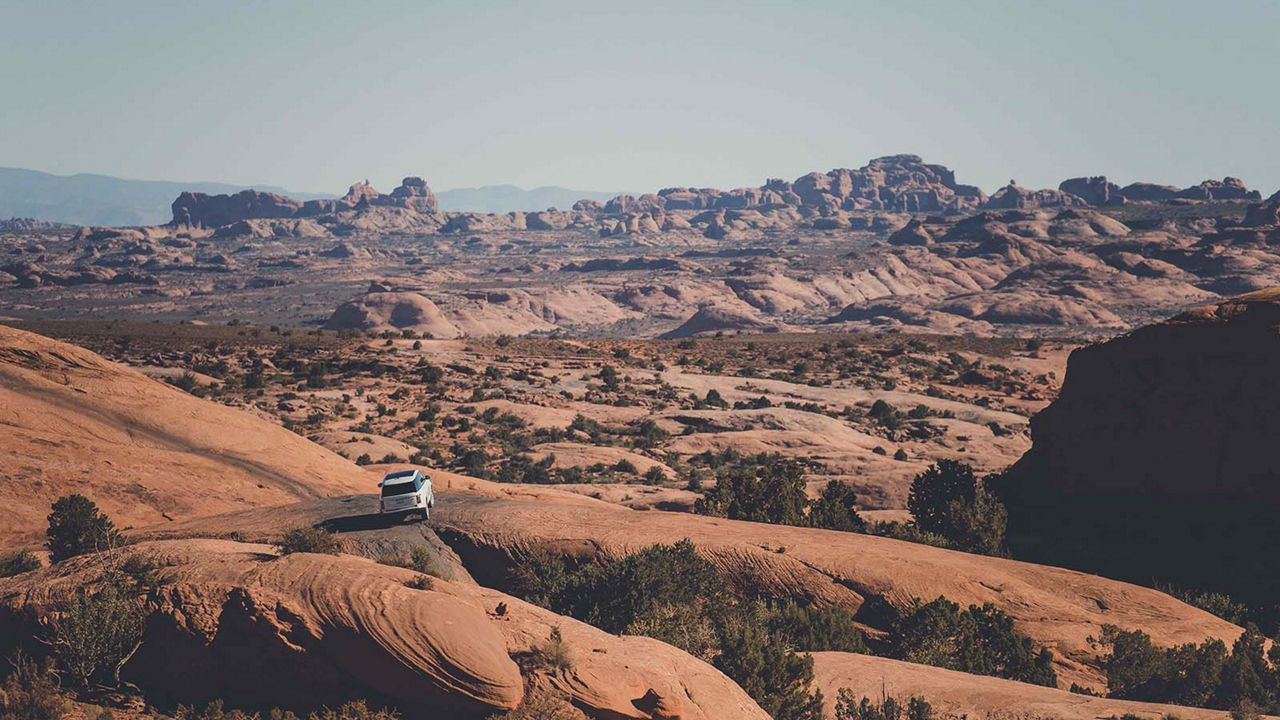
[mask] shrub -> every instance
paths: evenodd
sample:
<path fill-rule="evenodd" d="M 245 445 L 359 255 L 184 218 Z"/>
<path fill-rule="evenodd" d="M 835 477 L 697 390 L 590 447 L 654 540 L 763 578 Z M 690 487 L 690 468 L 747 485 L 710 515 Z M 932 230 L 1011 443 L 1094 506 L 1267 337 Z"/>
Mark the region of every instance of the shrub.
<path fill-rule="evenodd" d="M 563 671 L 571 669 L 573 665 L 572 652 L 570 648 L 563 638 L 560 627 L 556 626 L 551 631 L 547 640 L 533 647 L 533 657 L 537 665 L 559 671 Z"/>
<path fill-rule="evenodd" d="M 10 577 L 35 570 L 43 566 L 37 554 L 29 550 L 22 550 L 0 562 L 0 577 Z"/>
<path fill-rule="evenodd" d="M 861 532 L 865 530 L 865 523 L 856 508 L 857 496 L 852 486 L 839 479 L 828 482 L 819 498 L 809 503 L 809 511 L 806 518 L 806 524 L 813 527 L 852 532 Z"/>
<path fill-rule="evenodd" d="M 385 554 L 377 558 L 377 562 L 386 565 L 405 568 L 434 577 L 443 579 L 443 575 L 438 567 L 430 550 L 422 545 L 412 546 L 409 557 L 392 553 Z"/>
<path fill-rule="evenodd" d="M 820 692 L 809 693 L 813 678 L 813 661 L 811 656 L 797 654 L 785 645 L 779 636 L 770 633 L 754 618 L 737 616 L 724 623 L 720 631 L 720 652 L 712 661 L 714 666 L 743 688 L 774 720 L 822 720 L 822 697 Z"/>
<path fill-rule="evenodd" d="M 306 720 L 399 720 L 400 714 L 393 708 L 370 708 L 365 700 L 355 700 L 343 704 L 337 709 L 326 708 L 308 715 Z M 196 710 L 192 707 L 179 705 L 174 714 L 175 720 L 262 720 L 260 713 L 238 709 L 226 709 L 223 700 L 213 700 L 202 710 Z M 267 720 L 299 720 L 298 716 L 291 712 L 274 708 L 267 713 Z"/>
<path fill-rule="evenodd" d="M 951 515 L 953 503 L 958 500 L 973 500 L 977 483 L 972 467 L 959 461 L 942 459 L 915 478 L 911 485 L 908 498 L 908 508 L 918 526 L 923 531 L 949 537 L 953 534 Z"/>
<path fill-rule="evenodd" d="M 317 553 L 335 555 L 341 553 L 341 541 L 331 532 L 323 528 L 310 526 L 295 528 L 285 532 L 278 544 L 282 556 L 294 553 Z"/>
<path fill-rule="evenodd" d="M 940 460 L 913 480 L 908 497 L 908 506 L 916 525 L 922 532 L 946 538 L 950 547 L 968 552 L 996 555 L 1005 555 L 1005 535 L 1008 516 L 1005 507 L 987 487 L 976 479 L 972 467 L 954 460 Z"/>
<path fill-rule="evenodd" d="M 846 609 L 836 606 L 801 605 L 793 601 L 786 601 L 770 605 L 767 622 L 770 631 L 780 637 L 790 647 L 812 652 L 835 651 L 867 654 L 871 652 L 865 635 L 855 624 L 852 614 Z"/>
<path fill-rule="evenodd" d="M 802 466 L 799 462 L 774 455 L 761 455 L 749 461 L 722 470 L 717 476 L 717 486 L 706 491 L 695 503 L 695 510 L 699 513 L 732 519 L 788 525 L 803 525 L 805 518 L 805 511 L 808 504 Z"/>
<path fill-rule="evenodd" d="M 819 718 L 815 711 L 821 704 L 806 692 L 812 678 L 811 660 L 796 655 L 792 648 L 811 643 L 823 648 L 850 650 L 866 647 L 848 612 L 836 609 L 801 608 L 789 602 L 774 606 L 759 602 L 741 602 L 734 598 L 713 566 L 697 554 L 693 544 L 686 540 L 670 545 L 656 545 L 619 560 L 597 560 L 577 565 L 545 552 L 530 553 L 517 567 L 514 583 L 518 595 L 613 633 L 640 634 L 665 641 L 719 666 L 777 718 Z"/>
<path fill-rule="evenodd" d="M 432 590 L 434 587 L 434 582 L 431 577 L 424 575 L 420 575 L 405 582 L 405 586 L 411 589 L 420 590 Z"/>
<path fill-rule="evenodd" d="M 525 699 L 516 709 L 502 715 L 492 716 L 489 720 L 584 720 L 586 716 L 564 701 L 547 692 L 541 692 Z"/>
<path fill-rule="evenodd" d="M 1047 648 L 1035 653 L 1032 640 L 1014 630 L 1012 618 L 989 603 L 982 606 L 972 605 L 965 611 L 942 596 L 929 603 L 914 602 L 906 611 L 899 611 L 892 621 L 886 649 L 889 655 L 897 659 L 983 675 L 988 675 L 1048 686 L 1056 686 L 1056 674 L 1052 668 L 1052 657 Z"/>
<path fill-rule="evenodd" d="M 858 700 L 847 687 L 839 690 L 835 711 L 836 720 L 902 720 L 904 716 L 906 720 L 934 720 L 935 716 L 933 708 L 922 696 L 912 696 L 906 705 L 892 697 L 884 697 L 878 705 L 865 697 Z"/>
<path fill-rule="evenodd" d="M 19 653 L 8 660 L 13 668 L 0 686 L 0 718 L 7 720 L 60 720 L 69 712 L 70 704 L 60 692 L 52 660 L 47 658 L 44 663 L 38 663 Z"/>
<path fill-rule="evenodd" d="M 1165 649 L 1155 647 L 1146 633 L 1141 631 L 1127 631 L 1107 625 L 1098 641 L 1112 649 L 1103 660 L 1102 667 L 1107 676 L 1110 696 L 1124 699 L 1169 702 L 1184 705 L 1228 709 L 1245 700 L 1265 702 L 1274 693 L 1267 690 L 1264 679 L 1268 673 L 1257 673 L 1258 665 L 1265 667 L 1261 652 L 1261 636 L 1250 630 L 1240 637 L 1231 653 L 1221 640 L 1210 639 L 1199 645 L 1191 643 Z"/>
<path fill-rule="evenodd" d="M 49 616 L 44 642 L 51 648 L 59 666 L 84 689 L 102 681 L 118 686 L 120 669 L 141 645 L 145 616 L 141 603 L 130 588 L 119 582 L 108 582 L 95 592 L 83 588 Z"/>
<path fill-rule="evenodd" d="M 58 562 L 74 556 L 105 550 L 119 545 L 123 539 L 111 520 L 89 499 L 79 494 L 73 494 L 60 498 L 54 502 L 51 513 L 48 517 L 47 544 L 53 562 Z"/>
<path fill-rule="evenodd" d="M 952 502 L 949 508 L 950 533 L 947 537 L 954 548 L 968 552 L 996 556 L 1007 555 L 1004 543 L 1008 516 L 1005 506 L 988 490 L 980 485 L 975 491 L 973 498 L 966 500 L 957 499 Z"/>

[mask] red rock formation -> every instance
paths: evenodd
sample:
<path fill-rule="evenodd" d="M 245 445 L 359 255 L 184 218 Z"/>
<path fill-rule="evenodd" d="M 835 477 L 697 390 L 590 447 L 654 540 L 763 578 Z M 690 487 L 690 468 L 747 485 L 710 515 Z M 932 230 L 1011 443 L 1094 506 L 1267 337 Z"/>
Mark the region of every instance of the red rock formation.
<path fill-rule="evenodd" d="M 173 217 L 171 225 L 213 228 L 243 220 L 261 218 L 285 218 L 294 216 L 303 204 L 295 199 L 275 194 L 252 190 L 244 190 L 231 195 L 208 195 L 204 193 L 183 192 L 172 204 Z"/>
<path fill-rule="evenodd" d="M 1148 582 L 1155 580 L 1190 587 L 1222 590 L 1255 599 L 1271 598 L 1280 587 L 1280 564 L 1273 550 L 1280 533 L 1280 460 L 1274 439 L 1280 435 L 1280 374 L 1280 289 L 1273 288 L 1198 308 L 1164 322 L 1072 353 L 1059 399 L 1032 420 L 1033 447 L 1008 473 L 1003 490 L 1010 508 L 1010 541 L 1017 556 Z"/>

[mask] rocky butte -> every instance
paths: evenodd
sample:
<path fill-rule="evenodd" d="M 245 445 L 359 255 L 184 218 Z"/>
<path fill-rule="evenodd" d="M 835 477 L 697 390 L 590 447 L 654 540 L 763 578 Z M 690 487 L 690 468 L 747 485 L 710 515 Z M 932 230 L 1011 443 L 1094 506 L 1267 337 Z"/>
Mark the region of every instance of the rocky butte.
<path fill-rule="evenodd" d="M 1207 305 L 1107 342 L 1080 349 L 1071 355 L 1060 397 L 1031 421 L 1033 447 L 1006 474 L 1001 486 L 1010 510 L 1010 545 L 1016 557 L 1088 570 L 1140 582 L 1160 581 L 1188 588 L 1220 588 L 1255 601 L 1272 601 L 1280 587 L 1280 564 L 1274 551 L 1280 535 L 1280 418 L 1280 373 L 1280 288 L 1272 288 Z"/>

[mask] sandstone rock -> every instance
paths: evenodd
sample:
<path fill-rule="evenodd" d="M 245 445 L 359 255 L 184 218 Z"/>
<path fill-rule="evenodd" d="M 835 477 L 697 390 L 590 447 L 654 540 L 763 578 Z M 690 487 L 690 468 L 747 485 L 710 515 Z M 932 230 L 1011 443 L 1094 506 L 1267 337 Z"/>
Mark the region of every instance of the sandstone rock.
<path fill-rule="evenodd" d="M 1187 188 L 1176 194 L 1178 198 L 1213 200 L 1248 200 L 1257 201 L 1261 199 L 1261 194 L 1257 191 L 1250 191 L 1241 180 L 1233 177 L 1226 177 L 1222 181 L 1212 180 L 1205 180 L 1198 185 Z"/>
<path fill-rule="evenodd" d="M 1273 200 L 1266 203 L 1252 204 L 1247 208 L 1245 217 L 1241 224 L 1246 227 L 1273 226 L 1280 225 L 1280 200 Z"/>
<path fill-rule="evenodd" d="M 374 204 L 382 204 L 399 206 L 422 213 L 435 213 L 438 209 L 438 203 L 436 198 L 425 181 L 418 177 L 410 177 L 403 178 L 401 185 L 393 190 L 389 196 L 378 196 L 370 201 Z"/>
<path fill-rule="evenodd" d="M 717 305 L 708 305 L 702 307 L 682 324 L 675 329 L 665 333 L 660 337 L 669 338 L 686 337 L 719 332 L 780 332 L 783 326 L 746 313 L 736 309 Z"/>
<path fill-rule="evenodd" d="M 213 228 L 243 220 L 259 218 L 285 218 L 293 216 L 302 206 L 302 202 L 280 195 L 253 190 L 244 190 L 231 195 L 208 195 L 204 193 L 183 192 L 172 204 L 173 218 L 170 225 Z"/>
<path fill-rule="evenodd" d="M 919 219 L 912 219 L 906 226 L 890 235 L 887 241 L 892 245 L 911 245 L 922 246 L 931 244 L 934 240 Z"/>
<path fill-rule="evenodd" d="M 1124 202 L 1124 197 L 1119 194 L 1120 189 L 1118 185 L 1109 182 L 1105 176 L 1093 176 L 1068 179 L 1060 183 L 1058 190 L 1081 198 L 1090 205 L 1098 206 L 1116 204 Z"/>
<path fill-rule="evenodd" d="M 1175 186 L 1163 185 L 1141 182 L 1137 182 L 1126 186 L 1118 191 L 1119 195 L 1129 201 L 1148 202 L 1173 200 L 1182 189 Z"/>
<path fill-rule="evenodd" d="M 1280 567 L 1269 548 L 1280 533 L 1280 455 L 1274 452 L 1280 384 L 1274 369 L 1280 357 L 1280 290 L 1270 289 L 1209 305 L 1116 339 L 1073 352 L 1059 399 L 1032 420 L 1033 447 L 1009 472 L 1006 493 L 1010 508 L 1010 540 L 1019 557 L 1058 563 L 1119 577 L 1218 589 L 1236 596 L 1249 592 L 1259 601 L 1280 590 Z"/>
<path fill-rule="evenodd" d="M 1018 186 L 1012 183 L 996 192 L 981 205 L 985 209 L 1028 209 L 1071 206 L 1079 206 L 1089 204 L 1084 200 L 1067 192 L 1044 189 L 1032 191 Z"/>
<path fill-rule="evenodd" d="M 72 487 L 95 502 L 122 527 L 146 525 L 254 506 L 280 504 L 303 498 L 355 492 L 370 488 L 368 475 L 349 462 L 266 420 L 189 394 L 78 347 L 0 325 L 0 463 L 12 469 L 0 485 L 0 541 L 10 543 L 42 537 L 51 502 Z M 23 469 L 34 458 L 41 459 L 38 473 Z"/>
<path fill-rule="evenodd" d="M 371 292 L 359 298 L 340 305 L 324 325 L 328 329 L 357 329 L 370 332 L 411 330 L 438 338 L 454 338 L 462 334 L 457 327 L 450 322 L 432 301 L 419 293 L 405 292 Z"/>

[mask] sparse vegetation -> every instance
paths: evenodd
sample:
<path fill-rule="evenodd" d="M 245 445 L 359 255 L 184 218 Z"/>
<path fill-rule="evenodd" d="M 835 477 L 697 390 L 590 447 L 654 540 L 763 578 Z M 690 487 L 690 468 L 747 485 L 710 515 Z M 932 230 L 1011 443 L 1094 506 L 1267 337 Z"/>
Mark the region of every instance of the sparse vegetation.
<path fill-rule="evenodd" d="M 60 720 L 69 712 L 70 704 L 61 691 L 53 661 L 50 657 L 39 663 L 20 652 L 8 658 L 9 671 L 0 685 L 0 720 Z"/>
<path fill-rule="evenodd" d="M 0 578 L 13 576 L 39 569 L 43 564 L 35 553 L 29 550 L 22 550 L 0 561 Z"/>
<path fill-rule="evenodd" d="M 942 459 L 912 481 L 907 505 L 920 532 L 945 538 L 950 546 L 964 551 L 992 555 L 1004 555 L 1004 541 L 1007 513 L 1004 507 L 984 483 L 978 480 L 971 466 L 957 461 Z"/>
<path fill-rule="evenodd" d="M 904 704 L 891 696 L 884 696 L 878 704 L 865 696 L 859 700 L 848 688 L 842 688 L 839 693 L 835 707 L 835 720 L 934 720 L 936 716 L 931 704 L 921 696 L 913 696 Z"/>
<path fill-rule="evenodd" d="M 499 715 L 491 716 L 490 720 L 585 720 L 585 715 L 551 693 L 543 691 L 526 698 L 515 710 Z"/>
<path fill-rule="evenodd" d="M 120 668 L 131 658 L 141 644 L 145 617 L 141 602 L 134 591 L 119 579 L 107 578 L 106 582 L 96 589 L 82 588 L 46 618 L 47 624 L 43 641 L 51 650 L 59 668 L 68 674 L 80 688 L 87 689 L 100 684 L 118 686 Z"/>
<path fill-rule="evenodd" d="M 278 543 L 282 555 L 287 555 L 295 553 L 316 553 L 334 555 L 340 554 L 342 548 L 340 539 L 329 530 L 319 527 L 306 526 L 292 529 L 285 532 Z"/>
<path fill-rule="evenodd" d="M 1097 641 L 1111 652 L 1102 660 L 1111 697 L 1231 710 L 1276 713 L 1280 708 L 1280 646 L 1266 647 L 1266 638 L 1252 626 L 1229 649 L 1221 640 L 1209 639 L 1199 644 L 1190 643 L 1170 648 L 1157 648 L 1146 633 L 1140 630 L 1124 630 L 1108 624 Z"/>
<path fill-rule="evenodd" d="M 775 455 L 759 455 L 743 458 L 738 462 L 721 467 L 716 475 L 717 483 L 696 502 L 695 509 L 698 513 L 733 519 L 859 532 L 866 527 L 856 508 L 857 497 L 852 488 L 840 480 L 830 481 L 818 499 L 809 501 L 805 489 L 804 467 L 800 462 Z"/>
<path fill-rule="evenodd" d="M 111 549 L 121 544 L 122 538 L 112 521 L 90 499 L 78 494 L 70 494 L 55 501 L 48 517 L 47 544 L 52 561 L 56 563 L 74 556 Z"/>

